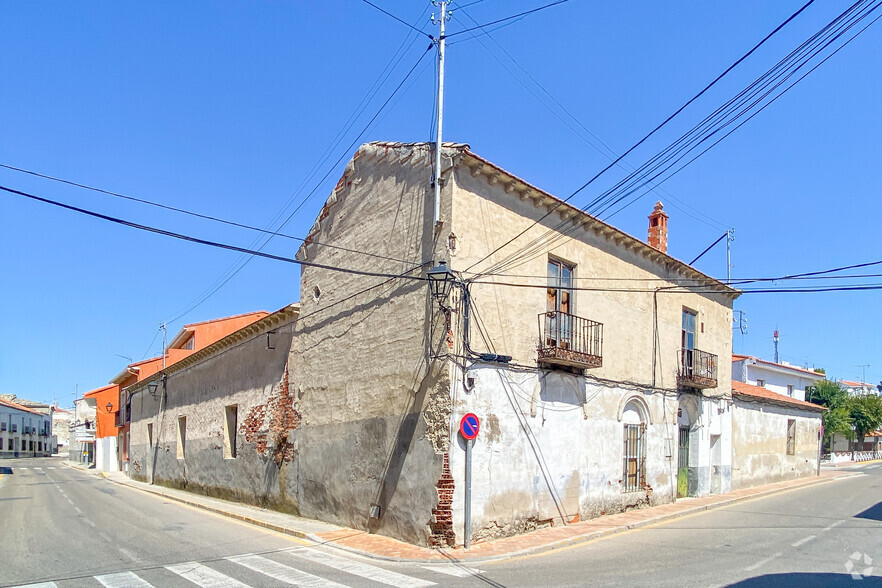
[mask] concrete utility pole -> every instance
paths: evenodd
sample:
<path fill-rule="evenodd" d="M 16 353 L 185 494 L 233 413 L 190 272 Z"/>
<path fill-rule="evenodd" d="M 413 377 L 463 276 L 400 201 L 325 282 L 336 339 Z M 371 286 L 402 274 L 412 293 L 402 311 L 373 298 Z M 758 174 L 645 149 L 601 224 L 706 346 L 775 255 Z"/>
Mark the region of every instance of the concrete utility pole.
<path fill-rule="evenodd" d="M 166 323 L 162 322 L 159 327 L 163 332 L 162 357 L 162 369 L 164 370 L 166 366 L 166 356 L 167 334 Z"/>
<path fill-rule="evenodd" d="M 735 239 L 734 233 L 735 233 L 734 229 L 730 229 L 726 231 L 727 235 L 726 241 L 727 261 L 727 280 L 726 282 L 728 285 L 731 281 L 731 271 L 732 267 L 731 260 L 731 244 Z"/>
<path fill-rule="evenodd" d="M 440 221 L 441 168 L 442 162 L 442 133 L 443 111 L 444 68 L 445 58 L 445 23 L 450 17 L 450 13 L 447 9 L 448 4 L 446 0 L 437 1 L 433 0 L 432 4 L 440 8 L 440 17 L 436 21 L 434 13 L 431 22 L 439 24 L 439 35 L 436 43 L 438 47 L 438 73 L 437 96 L 437 109 L 434 178 L 434 225 L 437 226 Z"/>

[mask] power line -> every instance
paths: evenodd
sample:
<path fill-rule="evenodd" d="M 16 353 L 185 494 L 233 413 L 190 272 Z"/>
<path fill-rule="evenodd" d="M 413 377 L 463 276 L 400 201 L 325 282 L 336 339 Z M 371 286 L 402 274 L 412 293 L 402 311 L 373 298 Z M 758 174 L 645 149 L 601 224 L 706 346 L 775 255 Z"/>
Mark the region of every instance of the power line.
<path fill-rule="evenodd" d="M 393 274 L 381 272 L 373 272 L 340 267 L 299 260 L 223 243 L 199 238 L 126 220 L 81 208 L 25 192 L 6 187 L 0 185 L 0 190 L 34 200 L 124 226 L 177 239 L 217 248 L 249 254 L 250 255 L 307 267 L 311 267 L 344 273 L 367 276 L 391 278 L 408 277 L 403 274 Z M 409 277 L 409 279 L 425 282 L 426 278 Z"/>
<path fill-rule="evenodd" d="M 413 30 L 420 34 L 424 35 L 434 42 L 435 40 L 433 36 L 411 25 L 405 21 L 393 14 L 380 7 L 373 3 L 368 0 L 362 0 L 362 2 L 374 8 L 380 12 L 388 16 L 396 21 Z"/>
<path fill-rule="evenodd" d="M 318 189 L 334 170 L 366 132 L 401 88 L 434 45 L 430 44 L 387 99 L 335 162 L 295 209 L 291 212 L 279 226 L 279 230 L 286 225 L 315 193 Z M 173 323 L 186 314 L 196 308 L 227 283 L 250 262 L 253 256 L 248 256 L 236 270 L 231 273 L 221 282 L 205 293 L 199 300 L 183 311 L 178 313 L 175 317 L 166 321 L 168 323 Z M 272 237 L 271 235 L 256 251 L 260 251 L 268 244 Z"/>
<path fill-rule="evenodd" d="M 611 161 L 617 157 L 617 153 L 602 139 L 591 131 L 577 118 L 537 80 L 491 35 L 489 31 L 485 31 L 487 36 L 530 81 L 538 87 L 567 117 L 561 116 L 555 109 L 550 106 L 523 81 L 501 60 L 490 49 L 478 36 L 473 36 L 502 67 L 552 114 L 576 135 L 603 156 Z M 728 227 L 699 210 L 686 203 L 658 185 L 654 185 L 652 190 L 663 193 L 675 203 L 671 204 L 688 216 L 713 228 L 725 231 Z M 634 171 L 633 166 L 622 160 L 618 165 L 622 169 Z M 478 22 L 458 5 L 456 13 L 461 12 L 467 16 L 473 23 Z M 583 136 L 569 121 L 574 122 L 587 136 Z M 684 209 L 676 205 L 678 201 Z M 693 212 L 689 212 L 684 208 L 690 208 Z M 603 147 L 598 146 L 595 141 Z"/>
<path fill-rule="evenodd" d="M 469 28 L 445 35 L 445 38 L 449 38 L 455 36 L 478 29 L 484 28 L 529 15 L 555 6 L 569 2 L 571 0 L 556 0 L 558 1 L 517 14 L 506 17 L 474 27 Z"/>
<path fill-rule="evenodd" d="M 637 180 L 632 180 L 635 174 L 621 181 L 616 186 L 597 197 L 588 207 L 602 207 L 596 212 L 599 216 L 616 204 L 645 185 L 654 181 L 679 162 L 688 153 L 743 116 L 763 101 L 810 61 L 854 26 L 878 8 L 878 4 L 864 13 L 848 14 L 865 0 L 860 0 L 853 5 L 753 83 L 652 159 L 644 167 L 652 166 L 651 171 L 643 172 Z M 745 120 L 723 136 L 720 140 L 728 136 L 771 104 L 810 73 L 853 40 L 853 36 L 820 62 L 749 116 Z M 642 183 L 632 187 L 663 166 L 667 166 L 658 173 Z M 668 177 L 673 176 L 697 158 L 696 156 Z M 787 64 L 796 55 L 797 65 Z M 629 180 L 631 184 L 619 190 Z M 622 209 L 620 209 L 604 218 L 608 218 Z M 757 99 L 753 98 L 765 90 Z M 709 150 L 705 149 L 699 156 Z M 750 100 L 754 101 L 744 106 Z M 719 140 L 710 146 L 718 144 Z"/>
<path fill-rule="evenodd" d="M 275 231 L 268 230 L 245 224 L 172 206 L 103 189 L 13 166 L 0 163 L 0 167 L 73 186 L 154 207 L 214 222 L 293 240 L 303 242 L 304 238 Z M 315 245 L 341 250 L 346 252 L 368 256 L 386 260 L 407 263 L 406 260 L 397 259 L 376 254 L 335 245 L 327 244 L 317 241 L 312 241 Z"/>
<path fill-rule="evenodd" d="M 407 51 L 417 39 L 410 40 L 412 34 L 410 30 L 347 120 L 333 138 L 299 185 L 269 222 L 266 228 L 271 228 L 283 215 L 327 161 L 357 120 L 404 57 Z M 227 283 L 251 261 L 252 257 L 243 255 L 237 260 L 210 286 L 194 301 L 165 322 L 173 323 L 199 306 Z M 303 199 L 296 209 L 292 216 L 310 199 L 321 184 L 320 181 Z M 270 236 L 261 244 L 259 236 L 252 241 L 251 247 L 260 250 L 267 245 L 272 236 Z M 414 27 L 425 15 L 430 7 L 426 6 L 414 23 Z M 290 220 L 290 216 L 284 223 L 278 226 L 278 231 Z"/>
<path fill-rule="evenodd" d="M 728 231 L 718 238 L 710 245 L 691 261 L 686 265 L 693 265 L 697 261 L 709 251 L 718 243 L 729 235 Z"/>
<path fill-rule="evenodd" d="M 882 15 L 876 17 L 831 53 L 758 109 L 740 123 L 663 179 L 658 183 L 664 183 L 684 169 L 741 127 L 773 103 L 784 94 L 854 40 L 858 36 L 880 19 Z M 610 218 L 640 198 L 644 194 L 641 194 L 605 218 Z M 648 182 L 653 181 L 672 167 L 683 158 L 685 154 L 671 165 L 651 178 Z M 767 96 L 784 82 L 782 81 L 747 108 L 752 107 Z M 841 36 L 846 31 L 842 31 L 832 40 L 825 44 L 824 48 Z M 628 196 L 643 186 L 639 186 L 623 195 Z M 862 19 L 881 5 L 876 4 Z M 847 30 L 854 26 L 855 22 L 848 26 Z M 792 76 L 794 72 L 786 77 L 784 81 Z M 722 126 L 719 130 L 732 123 L 728 123 Z M 694 149 L 690 148 L 687 153 Z M 711 135 L 719 131 L 714 131 Z"/>
<path fill-rule="evenodd" d="M 596 213 L 592 209 L 598 206 L 604 206 L 600 213 L 643 186 L 653 182 L 666 171 L 678 163 L 685 155 L 680 155 L 666 168 L 651 178 L 645 179 L 653 171 L 643 171 L 654 167 L 664 165 L 685 148 L 687 153 L 742 116 L 763 100 L 812 59 L 856 24 L 878 8 L 878 4 L 868 11 L 859 10 L 856 16 L 851 14 L 866 0 L 859 0 L 794 50 L 777 64 L 696 126 L 613 187 L 594 199 L 581 210 L 590 214 Z M 538 251 L 538 245 L 543 244 L 547 250 L 550 245 L 545 239 L 557 232 L 552 241 L 562 238 L 573 229 L 561 232 L 568 222 L 561 222 L 557 227 L 546 231 L 544 235 L 535 238 L 484 271 L 484 273 L 491 273 L 507 267 L 511 267 L 527 259 L 533 250 Z M 666 180 L 719 142 L 768 106 L 784 93 L 841 49 L 873 23 L 872 22 L 855 35 L 805 74 L 716 142 L 662 181 Z M 757 94 L 781 77 L 788 68 L 792 71 L 759 98 L 746 107 L 741 108 L 746 100 L 753 99 L 742 97 Z M 624 193 L 615 192 L 630 181 L 632 187 L 635 181 L 643 180 L 643 184 Z M 515 238 L 521 235 L 553 212 L 567 200 L 560 202 Z M 732 119 L 728 122 L 719 122 L 720 113 L 731 108 L 730 112 L 738 108 L 742 110 L 734 115 L 727 113 L 721 116 Z M 791 62 L 794 56 L 798 56 L 801 61 L 794 66 Z M 807 57 L 803 58 L 804 53 L 812 53 Z M 661 164 L 655 162 L 664 157 Z M 541 253 L 534 253 L 530 259 Z M 674 155 L 664 155 L 672 151 Z M 710 130 L 715 126 L 719 127 L 715 130 Z M 631 188 L 627 185 L 622 190 Z"/>
<path fill-rule="evenodd" d="M 810 0 L 768 34 L 759 42 L 727 68 L 712 81 L 632 146 L 568 196 L 549 210 L 540 218 L 501 245 L 467 268 L 470 269 L 481 263 L 511 243 L 548 217 L 562 205 L 572 199 L 646 141 L 675 117 L 709 90 L 731 71 L 756 51 L 785 26 L 810 6 L 815 0 Z"/>
<path fill-rule="evenodd" d="M 882 277 L 880 274 L 853 275 L 843 276 L 829 276 L 829 274 L 849 270 L 882 265 L 882 260 L 858 263 L 821 270 L 783 275 L 774 277 L 766 277 L 735 280 L 725 286 L 762 282 L 774 282 L 801 279 L 839 279 L 877 277 Z M 713 288 L 707 291 L 719 291 L 720 286 L 707 286 L 703 284 L 690 285 L 686 284 L 677 284 L 666 288 L 618 288 L 596 287 L 572 287 L 566 289 L 577 291 L 634 292 L 645 292 L 666 291 L 681 288 L 687 288 L 693 291 L 703 288 Z M 878 289 L 879 284 L 851 284 L 843 286 L 823 287 L 809 286 L 791 289 L 790 291 L 836 291 L 836 289 Z M 469 279 L 469 283 L 517 287 L 542 288 L 548 288 L 547 283 L 527 284 L 521 284 L 491 281 L 483 281 L 479 279 Z M 586 278 L 607 280 L 618 279 L 637 281 L 665 281 L 669 282 L 675 280 L 628 278 Z M 744 288 L 742 292 L 772 291 L 771 289 L 756 289 Z M 547 280 L 547 276 L 521 276 L 539 278 Z M 785 291 L 780 288 L 773 291 Z"/>

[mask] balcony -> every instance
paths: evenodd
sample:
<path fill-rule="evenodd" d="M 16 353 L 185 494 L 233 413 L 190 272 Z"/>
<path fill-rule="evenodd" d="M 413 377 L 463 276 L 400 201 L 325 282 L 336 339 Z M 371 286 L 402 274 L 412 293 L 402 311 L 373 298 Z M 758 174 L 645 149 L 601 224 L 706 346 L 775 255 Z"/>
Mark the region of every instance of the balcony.
<path fill-rule="evenodd" d="M 602 366 L 602 324 L 570 314 L 557 311 L 539 313 L 540 344 L 538 350 L 538 361 L 540 365 L 563 366 L 580 369 L 596 368 Z"/>
<path fill-rule="evenodd" d="M 678 353 L 678 370 L 677 381 L 678 385 L 691 388 L 702 389 L 713 388 L 717 386 L 717 370 L 718 360 L 717 355 L 696 349 L 681 349 Z"/>

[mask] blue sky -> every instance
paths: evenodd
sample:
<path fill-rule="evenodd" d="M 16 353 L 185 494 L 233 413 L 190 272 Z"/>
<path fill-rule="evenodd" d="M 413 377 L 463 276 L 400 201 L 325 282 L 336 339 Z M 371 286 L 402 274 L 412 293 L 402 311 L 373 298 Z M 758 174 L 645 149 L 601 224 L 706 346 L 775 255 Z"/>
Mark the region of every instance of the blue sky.
<path fill-rule="evenodd" d="M 264 228 L 314 191 L 283 231 L 303 237 L 340 174 L 352 142 L 429 140 L 434 97 L 432 54 L 428 55 L 360 141 L 356 136 L 428 46 L 428 40 L 361 1 L 332 2 L 4 3 L 0 9 L 0 163 Z M 467 33 L 449 38 L 445 106 L 445 140 L 468 142 L 476 153 L 556 195 L 566 196 L 610 162 L 585 139 L 586 129 L 618 154 L 625 151 L 801 6 L 802 2 L 676 3 L 604 3 L 575 0 L 519 19 L 476 39 Z M 669 253 L 688 262 L 730 226 L 737 232 L 732 248 L 733 277 L 781 276 L 882 259 L 879 224 L 882 169 L 879 163 L 882 25 L 874 25 L 764 111 L 662 186 L 611 218 L 610 222 L 643 239 L 653 201 L 662 198 L 671 217 Z M 254 258 L 222 287 L 184 316 L 241 256 L 120 227 L 0 193 L 0 301 L 6 312 L 0 344 L 0 392 L 69 405 L 78 393 L 103 385 L 128 363 L 159 352 L 158 323 L 169 320 L 169 338 L 184 324 L 259 309 L 274 310 L 299 298 L 297 266 Z M 882 292 L 744 294 L 735 305 L 748 316 L 748 333 L 734 333 L 735 351 L 772 358 L 772 331 L 781 330 L 781 359 L 826 369 L 833 378 L 860 379 L 864 364 L 867 381 L 882 381 Z M 851 3 L 818 1 L 626 160 L 633 167 L 641 164 L 770 67 Z M 254 234 L 0 168 L 0 185 L 167 229 L 247 247 L 254 245 Z M 537 0 L 462 2 L 447 28 L 450 33 L 543 5 Z M 396 67 L 314 177 L 309 174 L 391 61 Z M 429 2 L 382 1 L 384 8 L 432 34 Z M 712 276 L 725 277 L 725 248 L 717 246 L 695 265 Z M 572 202 L 581 206 L 625 175 L 613 169 Z M 264 250 L 293 257 L 298 242 L 276 237 Z M 544 95 L 537 82 L 566 110 Z M 843 282 L 880 283 L 872 278 Z"/>

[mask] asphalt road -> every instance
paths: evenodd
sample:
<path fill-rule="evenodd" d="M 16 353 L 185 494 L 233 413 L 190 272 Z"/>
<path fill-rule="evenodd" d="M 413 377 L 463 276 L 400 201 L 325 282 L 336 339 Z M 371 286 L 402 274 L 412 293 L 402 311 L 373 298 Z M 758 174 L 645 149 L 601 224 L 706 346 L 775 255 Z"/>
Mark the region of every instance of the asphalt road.
<path fill-rule="evenodd" d="M 64 587 L 87 586 L 137 587 L 316 586 L 705 586 L 882 586 L 882 463 L 859 468 L 865 475 L 750 501 L 548 553 L 467 567 L 451 563 L 439 566 L 377 562 L 242 523 L 106 481 L 90 473 L 64 466 L 60 458 L 0 460 L 0 468 L 12 468 L 12 474 L 0 475 L 0 587 L 28 584 Z"/>

